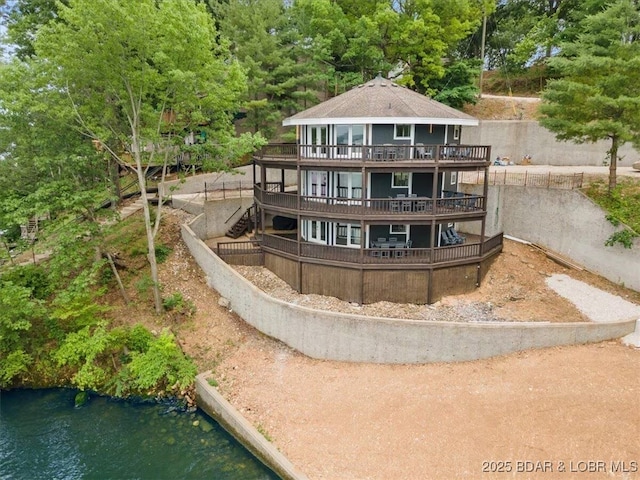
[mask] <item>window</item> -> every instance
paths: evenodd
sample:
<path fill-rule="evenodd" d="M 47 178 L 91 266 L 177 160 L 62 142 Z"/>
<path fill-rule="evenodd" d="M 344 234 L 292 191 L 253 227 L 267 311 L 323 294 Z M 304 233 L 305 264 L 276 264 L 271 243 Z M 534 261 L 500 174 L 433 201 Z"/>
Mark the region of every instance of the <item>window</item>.
<path fill-rule="evenodd" d="M 365 130 L 364 125 L 335 125 L 335 142 L 337 146 L 336 150 L 336 154 L 340 156 L 347 156 L 356 158 L 360 158 L 362 154 L 362 149 L 355 147 L 365 144 Z"/>
<path fill-rule="evenodd" d="M 456 185 L 457 183 L 457 172 L 452 172 L 451 175 L 451 185 Z"/>
<path fill-rule="evenodd" d="M 311 242 L 326 244 L 327 242 L 327 229 L 328 223 L 323 221 L 317 221 L 313 220 L 308 222 L 309 228 L 308 226 L 309 238 L 306 239 Z"/>
<path fill-rule="evenodd" d="M 361 229 L 360 225 L 356 224 L 346 224 L 338 223 L 336 227 L 336 239 L 335 244 L 340 245 L 354 247 L 360 247 Z"/>
<path fill-rule="evenodd" d="M 336 180 L 335 184 L 336 192 L 335 196 L 339 198 L 351 198 L 358 199 L 362 198 L 362 173 L 358 172 L 338 172 L 336 175 Z"/>
<path fill-rule="evenodd" d="M 390 234 L 406 234 L 408 230 L 408 226 L 404 225 L 392 224 L 390 227 Z"/>
<path fill-rule="evenodd" d="M 395 126 L 394 139 L 410 139 L 411 137 L 411 125 L 409 124 L 396 124 Z"/>
<path fill-rule="evenodd" d="M 455 125 L 454 127 L 453 134 L 453 139 L 455 140 L 459 140 L 460 138 L 460 127 L 459 125 Z"/>
<path fill-rule="evenodd" d="M 410 173 L 406 172 L 394 172 L 392 175 L 392 188 L 409 188 L 409 179 Z"/>

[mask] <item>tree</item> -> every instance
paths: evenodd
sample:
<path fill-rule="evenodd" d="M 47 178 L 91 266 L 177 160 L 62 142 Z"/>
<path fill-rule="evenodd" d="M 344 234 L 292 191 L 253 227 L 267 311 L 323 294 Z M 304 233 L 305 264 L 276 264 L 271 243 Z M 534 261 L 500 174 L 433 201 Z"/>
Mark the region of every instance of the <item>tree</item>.
<path fill-rule="evenodd" d="M 561 54 L 549 62 L 562 78 L 550 82 L 543 94 L 540 110 L 543 115 L 539 122 L 554 133 L 559 140 L 571 140 L 577 143 L 610 140 L 610 147 L 608 152 L 609 170 L 609 193 L 616 187 L 616 172 L 619 146 L 630 141 L 636 148 L 640 147 L 640 8 L 633 0 L 615 0 L 601 13 L 585 17 L 580 24 L 581 32 L 573 42 L 563 44 Z"/>
<path fill-rule="evenodd" d="M 14 0 L 8 5 L 7 22 L 7 41 L 12 47 L 13 52 L 18 58 L 25 59 L 35 54 L 33 42 L 38 29 L 45 24 L 53 20 L 57 17 L 57 0 Z M 64 4 L 68 4 L 68 0 L 61 0 Z"/>
<path fill-rule="evenodd" d="M 59 21 L 50 22 L 39 29 L 35 43 L 36 61 L 47 70 L 51 89 L 64 93 L 75 111 L 78 128 L 113 157 L 123 167 L 133 169 L 140 187 L 155 308 L 158 313 L 163 311 L 155 252 L 155 237 L 160 226 L 162 198 L 158 203 L 153 220 L 147 195 L 145 174 L 149 166 L 156 164 L 166 167 L 168 161 L 175 155 L 184 135 L 194 129 L 207 129 L 210 143 L 214 145 L 219 158 L 224 158 L 230 150 L 237 152 L 238 142 L 234 139 L 231 119 L 238 106 L 238 101 L 245 88 L 245 78 L 237 63 L 231 58 L 226 43 L 220 42 L 204 5 L 188 0 L 142 0 L 135 2 L 124 0 L 70 0 L 68 7 L 59 3 Z M 243 145 L 248 149 L 254 146 L 245 137 Z"/>

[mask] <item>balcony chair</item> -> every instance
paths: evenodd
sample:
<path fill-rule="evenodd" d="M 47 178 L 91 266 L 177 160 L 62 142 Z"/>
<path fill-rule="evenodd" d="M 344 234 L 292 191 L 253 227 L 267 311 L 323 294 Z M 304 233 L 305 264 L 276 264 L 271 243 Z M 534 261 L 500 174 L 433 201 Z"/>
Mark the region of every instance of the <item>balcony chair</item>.
<path fill-rule="evenodd" d="M 466 238 L 458 233 L 452 226 L 451 228 L 447 229 L 446 233 L 448 234 L 450 238 L 452 238 L 455 243 L 457 244 L 461 244 L 465 242 Z"/>
<path fill-rule="evenodd" d="M 440 246 L 447 246 L 454 245 L 454 244 L 450 238 L 446 233 L 445 231 L 442 231 L 440 235 L 441 239 L 441 243 Z"/>
<path fill-rule="evenodd" d="M 381 246 L 381 252 L 380 250 L 381 255 L 379 255 L 383 258 L 390 258 L 390 254 L 391 254 L 390 250 L 390 246 L 387 244 Z"/>

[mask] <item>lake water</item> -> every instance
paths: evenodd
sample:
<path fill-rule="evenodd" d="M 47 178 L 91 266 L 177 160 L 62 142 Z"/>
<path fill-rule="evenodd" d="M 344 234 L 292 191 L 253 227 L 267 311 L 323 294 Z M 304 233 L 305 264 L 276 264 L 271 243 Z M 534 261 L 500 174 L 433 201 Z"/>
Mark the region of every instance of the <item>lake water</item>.
<path fill-rule="evenodd" d="M 95 396 L 84 407 L 74 408 L 75 391 L 59 389 L 45 390 L 19 390 L 0 393 L 0 480 L 71 479 L 157 479 L 274 480 L 278 477 L 257 460 L 240 444 L 201 411 L 191 414 L 172 411 L 167 405 L 145 404 L 119 401 Z"/>

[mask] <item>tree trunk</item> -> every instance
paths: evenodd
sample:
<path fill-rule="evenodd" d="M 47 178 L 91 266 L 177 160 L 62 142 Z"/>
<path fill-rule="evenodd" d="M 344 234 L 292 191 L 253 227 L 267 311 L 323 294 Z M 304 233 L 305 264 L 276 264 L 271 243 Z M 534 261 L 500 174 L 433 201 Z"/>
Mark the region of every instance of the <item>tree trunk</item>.
<path fill-rule="evenodd" d="M 140 150 L 141 146 L 139 143 L 137 135 L 134 135 L 134 139 L 132 145 L 136 162 L 136 172 L 140 190 L 148 249 L 147 257 L 150 265 L 150 269 L 154 300 L 155 310 L 158 315 L 162 313 L 163 309 L 161 296 L 156 254 L 155 253 L 155 239 L 146 189 L 146 181 L 144 175 L 144 169 L 142 165 L 141 154 Z"/>
<path fill-rule="evenodd" d="M 611 147 L 609 151 L 610 156 L 609 171 L 609 181 L 608 190 L 609 194 L 615 189 L 617 182 L 617 170 L 618 148 L 619 148 L 617 136 L 612 136 L 612 142 Z"/>
<path fill-rule="evenodd" d="M 118 284 L 119 289 L 124 301 L 127 306 L 130 302 L 130 300 L 125 289 L 122 281 L 118 271 L 111 255 L 109 252 L 106 252 L 106 256 L 111 268 L 114 275 Z"/>

